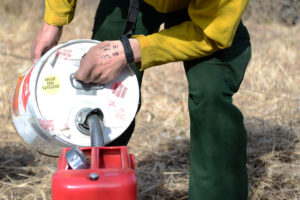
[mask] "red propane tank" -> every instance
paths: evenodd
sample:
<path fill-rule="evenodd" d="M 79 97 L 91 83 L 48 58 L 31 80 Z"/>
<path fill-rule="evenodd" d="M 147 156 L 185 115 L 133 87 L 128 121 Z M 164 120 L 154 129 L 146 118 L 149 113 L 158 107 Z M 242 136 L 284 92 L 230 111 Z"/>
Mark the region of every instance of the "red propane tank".
<path fill-rule="evenodd" d="M 77 169 L 73 170 L 69 165 L 66 158 L 66 154 L 71 148 L 65 148 L 63 149 L 58 161 L 58 171 L 53 175 L 52 182 L 52 199 L 55 200 L 137 200 L 137 184 L 135 170 L 135 162 L 133 154 L 129 154 L 126 146 L 121 146 L 117 147 L 92 147 L 80 148 L 80 149 L 90 161 L 90 165 L 88 169 Z"/>

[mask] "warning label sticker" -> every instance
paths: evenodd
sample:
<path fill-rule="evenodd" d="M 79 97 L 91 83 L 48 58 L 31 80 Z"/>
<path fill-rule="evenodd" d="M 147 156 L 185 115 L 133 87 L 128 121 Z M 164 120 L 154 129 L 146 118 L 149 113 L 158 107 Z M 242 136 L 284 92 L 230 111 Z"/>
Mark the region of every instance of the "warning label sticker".
<path fill-rule="evenodd" d="M 22 92 L 22 96 L 23 106 L 26 113 L 27 103 L 30 95 L 30 91 L 29 86 L 31 74 L 34 67 L 32 67 L 28 74 L 26 76 L 24 80 Z"/>
<path fill-rule="evenodd" d="M 49 76 L 45 78 L 42 83 L 42 91 L 46 93 L 46 94 L 50 94 L 52 95 L 58 93 L 60 89 L 60 83 L 58 78 L 54 76 Z"/>
<path fill-rule="evenodd" d="M 54 127 L 53 120 L 49 120 L 39 119 L 38 118 L 40 126 L 42 127 L 49 132 L 52 131 L 54 131 Z"/>
<path fill-rule="evenodd" d="M 71 58 L 72 54 L 72 50 L 66 49 L 59 49 L 58 51 L 57 49 L 56 56 L 57 58 L 61 59 L 66 60 L 70 58 Z"/>
<path fill-rule="evenodd" d="M 123 85 L 121 81 L 117 81 L 115 82 L 111 85 L 111 89 L 113 94 L 120 98 L 124 98 L 128 89 L 128 88 Z"/>
<path fill-rule="evenodd" d="M 20 87 L 21 85 L 23 80 L 23 76 L 19 76 L 19 78 L 16 86 L 14 92 L 12 102 L 12 110 L 13 114 L 17 117 L 20 115 L 19 110 L 19 98 L 18 100 Z"/>

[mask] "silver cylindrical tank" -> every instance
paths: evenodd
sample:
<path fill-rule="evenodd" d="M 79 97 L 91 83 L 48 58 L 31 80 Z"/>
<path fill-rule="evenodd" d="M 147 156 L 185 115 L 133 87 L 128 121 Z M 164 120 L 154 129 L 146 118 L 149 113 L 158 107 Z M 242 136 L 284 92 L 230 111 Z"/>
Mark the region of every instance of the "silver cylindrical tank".
<path fill-rule="evenodd" d="M 38 151 L 48 155 L 59 155 L 62 147 L 80 147 L 91 146 L 90 136 L 79 128 L 77 122 L 78 113 L 84 109 L 91 109 L 100 108 L 104 116 L 104 143 L 107 144 L 121 135 L 127 128 L 135 117 L 138 106 L 139 96 L 139 89 L 137 79 L 135 74 L 129 66 L 125 67 L 117 78 L 113 81 L 104 85 L 87 85 L 77 81 L 72 77 L 80 65 L 80 61 L 92 46 L 99 44 L 99 41 L 91 40 L 73 40 L 54 47 L 41 57 L 35 65 L 26 72 L 24 76 L 20 76 L 11 98 L 11 108 L 13 121 L 16 129 L 25 142 Z"/>

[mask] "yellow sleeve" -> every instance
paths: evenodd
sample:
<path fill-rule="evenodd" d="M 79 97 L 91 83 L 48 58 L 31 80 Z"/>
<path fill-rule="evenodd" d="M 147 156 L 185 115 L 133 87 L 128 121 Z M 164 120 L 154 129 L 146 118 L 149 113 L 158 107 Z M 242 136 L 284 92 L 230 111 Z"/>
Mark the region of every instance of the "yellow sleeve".
<path fill-rule="evenodd" d="M 71 22 L 74 16 L 75 9 L 76 5 L 76 0 L 45 0 L 45 10 L 44 21 L 47 23 L 51 25 L 62 26 L 67 24 Z"/>
<path fill-rule="evenodd" d="M 157 65 L 177 61 L 190 60 L 210 55 L 218 50 L 230 47 L 232 43 L 234 36 L 242 15 L 246 8 L 249 0 L 209 0 L 191 0 L 188 8 L 188 12 L 191 20 L 178 25 L 147 36 L 139 35 L 134 36 L 138 41 L 141 47 L 141 70 Z"/>

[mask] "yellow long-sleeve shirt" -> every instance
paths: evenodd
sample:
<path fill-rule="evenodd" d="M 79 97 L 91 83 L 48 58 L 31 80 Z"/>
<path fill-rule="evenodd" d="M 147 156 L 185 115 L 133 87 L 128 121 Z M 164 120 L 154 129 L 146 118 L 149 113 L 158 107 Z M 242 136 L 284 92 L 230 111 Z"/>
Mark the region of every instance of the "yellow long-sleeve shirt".
<path fill-rule="evenodd" d="M 146 36 L 140 35 L 134 36 L 139 42 L 141 49 L 141 70 L 157 65 L 177 61 L 190 60 L 210 55 L 217 51 L 231 46 L 236 30 L 242 15 L 246 8 L 249 0 L 143 0 L 147 3 L 152 6 L 158 11 L 163 13 L 167 13 L 182 9 L 187 8 L 191 21 L 187 21 L 168 29 Z M 50 24 L 60 26 L 67 24 L 72 20 L 76 4 L 76 0 L 46 0 L 46 6 L 44 20 Z"/>

